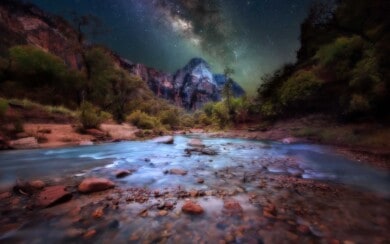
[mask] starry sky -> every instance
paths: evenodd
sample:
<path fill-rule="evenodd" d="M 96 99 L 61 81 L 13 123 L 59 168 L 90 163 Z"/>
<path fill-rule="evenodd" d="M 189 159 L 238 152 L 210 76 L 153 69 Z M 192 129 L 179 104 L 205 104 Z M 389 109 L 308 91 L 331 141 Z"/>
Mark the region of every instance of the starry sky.
<path fill-rule="evenodd" d="M 94 15 L 102 22 L 98 34 L 89 35 L 89 42 L 103 44 L 129 60 L 168 72 L 173 72 L 182 67 L 193 57 L 202 57 L 209 63 L 215 73 L 223 73 L 224 68 L 228 66 L 235 70 L 233 77 L 249 94 L 253 94 L 261 80 L 261 76 L 271 72 L 285 63 L 295 61 L 296 53 L 299 47 L 299 28 L 313 0 L 55 0 L 28 0 L 41 8 L 54 14 L 63 16 L 69 20 L 75 15 Z"/>

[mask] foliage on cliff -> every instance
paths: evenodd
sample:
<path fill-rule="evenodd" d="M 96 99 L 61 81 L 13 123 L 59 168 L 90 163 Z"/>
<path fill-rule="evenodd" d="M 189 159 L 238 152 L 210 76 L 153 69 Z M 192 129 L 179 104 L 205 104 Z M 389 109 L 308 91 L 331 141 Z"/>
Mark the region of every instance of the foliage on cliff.
<path fill-rule="evenodd" d="M 311 8 L 308 16 L 301 26 L 301 47 L 298 52 L 296 64 L 286 64 L 274 73 L 263 77 L 263 82 L 259 88 L 257 97 L 262 115 L 266 117 L 277 118 L 284 116 L 293 116 L 316 112 L 328 113 L 342 119 L 352 120 L 372 118 L 379 119 L 389 119 L 389 113 L 386 107 L 390 102 L 389 58 L 390 36 L 387 30 L 390 25 L 385 9 L 389 9 L 389 1 L 371 0 L 354 1 L 350 0 L 342 0 L 331 3 L 325 1 L 316 4 Z"/>

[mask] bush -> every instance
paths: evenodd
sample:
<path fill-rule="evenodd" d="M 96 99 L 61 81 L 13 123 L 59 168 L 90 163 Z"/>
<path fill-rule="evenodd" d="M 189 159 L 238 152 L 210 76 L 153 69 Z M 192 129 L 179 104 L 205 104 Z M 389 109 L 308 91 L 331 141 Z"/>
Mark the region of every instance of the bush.
<path fill-rule="evenodd" d="M 180 126 L 180 118 L 179 111 L 176 109 L 170 109 L 168 110 L 167 110 L 160 112 L 158 116 L 162 124 L 167 126 L 171 128 L 172 129 L 176 127 Z"/>
<path fill-rule="evenodd" d="M 222 129 L 229 125 L 230 121 L 229 111 L 224 102 L 217 102 L 219 103 L 215 103 L 212 110 L 212 118 L 213 124 L 217 125 L 220 129 Z"/>
<path fill-rule="evenodd" d="M 280 101 L 283 105 L 287 107 L 292 105 L 296 105 L 299 102 L 307 101 L 307 99 L 314 95 L 317 90 L 321 87 L 322 81 L 316 77 L 316 75 L 311 71 L 301 70 L 296 73 L 284 83 L 280 90 Z"/>
<path fill-rule="evenodd" d="M 101 115 L 101 112 L 90 103 L 88 102 L 83 102 L 80 107 L 79 116 L 79 120 L 82 125 L 83 129 L 99 128 L 100 125 L 103 119 Z"/>
<path fill-rule="evenodd" d="M 150 116 L 147 114 L 139 110 L 136 110 L 127 117 L 127 121 L 131 122 L 131 123 L 139 128 L 144 129 L 153 129 L 161 127 L 161 123 L 160 122 L 157 118 Z"/>
<path fill-rule="evenodd" d="M 260 112 L 264 117 L 268 118 L 272 118 L 278 116 L 280 113 L 280 109 L 278 105 L 274 102 L 270 101 L 266 101 L 260 105 Z"/>

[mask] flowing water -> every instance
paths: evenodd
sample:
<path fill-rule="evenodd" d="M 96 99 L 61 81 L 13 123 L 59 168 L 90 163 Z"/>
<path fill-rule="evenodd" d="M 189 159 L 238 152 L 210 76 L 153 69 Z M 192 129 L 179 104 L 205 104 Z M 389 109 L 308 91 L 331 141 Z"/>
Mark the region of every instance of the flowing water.
<path fill-rule="evenodd" d="M 123 192 L 113 191 L 113 196 L 104 201 L 110 202 L 112 198 L 118 198 L 120 211 L 106 210 L 107 226 L 114 226 L 112 230 L 105 226 L 92 240 L 105 243 L 112 239 L 122 242 L 140 241 L 151 242 L 199 242 L 204 241 L 247 242 L 276 241 L 278 231 L 293 228 L 285 225 L 289 220 L 298 225 L 308 222 L 299 216 L 285 214 L 287 219 L 264 219 L 261 213 L 267 203 L 283 206 L 285 198 L 291 200 L 291 205 L 313 198 L 318 200 L 315 194 L 302 197 L 304 190 L 295 197 L 278 183 L 278 176 L 295 179 L 329 185 L 346 186 L 354 192 L 375 195 L 387 204 L 390 196 L 390 175 L 386 172 L 346 158 L 338 154 L 329 147 L 310 144 L 284 144 L 277 142 L 222 138 L 211 138 L 204 135 L 176 136 L 174 145 L 158 144 L 151 141 L 113 143 L 91 146 L 68 148 L 10 151 L 0 152 L 0 189 L 14 184 L 16 179 L 42 179 L 54 182 L 61 182 L 63 178 L 70 179 L 67 183 L 80 181 L 87 176 L 98 176 L 112 179 Z M 49 220 L 32 224 L 23 223 L 16 232 L 7 232 L 0 240 L 10 238 L 23 242 L 32 238 L 37 242 L 79 240 L 70 238 L 65 230 L 72 228 L 87 230 L 93 227 L 99 231 L 99 223 L 91 222 L 77 223 L 61 221 L 69 208 L 90 204 L 81 210 L 79 215 L 90 214 L 91 209 L 99 206 L 103 198 L 92 203 L 85 194 L 69 203 L 53 208 L 59 213 Z M 181 191 L 188 192 L 195 191 L 204 193 L 183 198 L 194 198 L 206 211 L 201 217 L 183 215 L 180 210 L 185 201 L 176 195 Z M 186 154 L 187 142 L 193 137 L 200 138 L 207 147 L 216 151 L 218 155 Z M 151 192 L 165 192 L 163 199 L 150 197 L 143 202 L 126 200 L 131 189 L 143 189 Z M 223 205 L 227 196 L 240 204 L 244 214 L 226 216 Z M 153 206 L 171 198 L 176 207 L 166 217 Z M 307 241 L 327 233 L 338 234 L 328 230 L 314 236 L 313 220 L 310 225 L 311 235 L 304 235 L 301 240 L 287 234 L 290 241 L 299 240 Z M 122 179 L 116 179 L 112 174 L 118 169 L 131 169 L 134 173 Z M 357 205 L 346 199 L 336 200 L 334 204 L 343 209 Z M 186 175 L 169 174 L 169 169 L 179 169 L 187 171 Z M 147 217 L 138 215 L 146 209 L 150 211 Z M 324 211 L 336 207 L 329 202 Z M 239 225 L 250 226 L 244 231 L 240 231 Z M 203 184 L 198 183 L 199 178 L 205 179 Z M 48 233 L 43 239 L 42 232 Z M 50 209 L 45 211 L 53 215 Z M 299 211 L 294 208 L 294 215 Z M 302 238 L 298 233 L 292 234 Z M 386 215 L 385 224 L 389 221 Z M 105 221 L 100 221 L 101 226 Z"/>

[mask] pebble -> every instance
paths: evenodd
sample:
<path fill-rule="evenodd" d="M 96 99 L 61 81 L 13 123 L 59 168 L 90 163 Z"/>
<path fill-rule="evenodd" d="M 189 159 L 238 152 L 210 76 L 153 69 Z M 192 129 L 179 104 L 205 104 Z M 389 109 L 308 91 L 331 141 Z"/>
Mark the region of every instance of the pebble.
<path fill-rule="evenodd" d="M 168 211 L 164 210 L 160 210 L 158 214 L 160 215 L 158 216 L 166 216 L 168 213 Z"/>
<path fill-rule="evenodd" d="M 99 208 L 95 210 L 92 215 L 94 219 L 95 218 L 101 218 L 104 214 L 103 208 Z"/>

